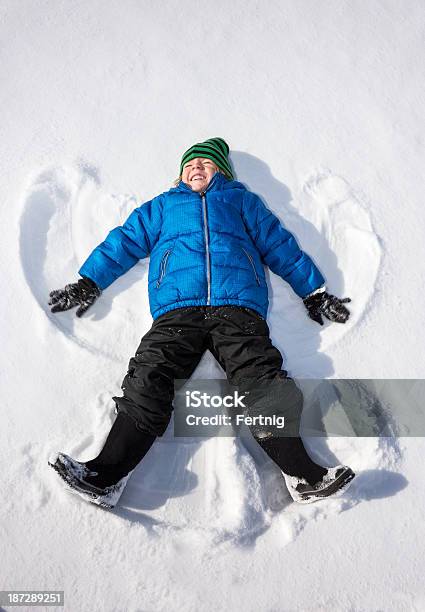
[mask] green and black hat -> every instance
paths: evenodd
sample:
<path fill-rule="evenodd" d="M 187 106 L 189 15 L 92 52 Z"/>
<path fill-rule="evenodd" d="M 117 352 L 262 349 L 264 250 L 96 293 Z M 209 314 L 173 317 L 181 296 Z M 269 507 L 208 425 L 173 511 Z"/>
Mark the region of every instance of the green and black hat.
<path fill-rule="evenodd" d="M 198 157 L 211 159 L 223 172 L 229 179 L 234 179 L 233 173 L 228 158 L 229 150 L 230 150 L 228 145 L 222 138 L 216 137 L 194 145 L 189 148 L 184 154 L 181 161 L 180 170 L 180 177 L 182 174 L 184 165 L 191 160 Z"/>

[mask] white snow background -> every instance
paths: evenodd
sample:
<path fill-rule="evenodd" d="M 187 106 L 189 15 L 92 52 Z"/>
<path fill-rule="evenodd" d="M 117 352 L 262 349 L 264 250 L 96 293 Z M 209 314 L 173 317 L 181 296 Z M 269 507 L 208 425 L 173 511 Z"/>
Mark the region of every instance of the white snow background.
<path fill-rule="evenodd" d="M 133 475 L 118 507 L 109 513 L 70 495 L 47 465 L 48 454 L 59 449 L 85 461 L 98 452 L 114 418 L 112 396 L 118 393 L 128 362 L 151 323 L 147 295 L 147 260 L 112 285 L 84 318 L 77 320 L 73 312 L 50 315 L 47 292 L 76 280 L 78 267 L 97 243 L 137 205 L 168 189 L 177 176 L 182 153 L 195 142 L 219 135 L 228 141 L 236 177 L 264 199 L 321 268 L 332 293 L 353 298 L 347 325 L 327 324 L 323 329 L 307 318 L 302 302 L 281 279 L 270 273 L 270 331 L 290 373 L 297 377 L 354 378 L 421 378 L 424 373 L 425 188 L 424 109 L 425 6 L 421 0 L 350 0 L 194 1 L 3 0 L 0 6 L 0 184 L 1 262 L 0 589 L 64 590 L 66 611 L 324 610 L 425 610 L 423 439 L 332 438 L 308 440 L 311 453 L 326 464 L 347 463 L 359 474 L 344 497 L 304 507 L 291 503 L 272 466 L 240 439 L 174 440 L 172 429 L 155 445 Z M 224 376 L 210 354 L 205 355 L 194 376 L 200 378 Z"/>

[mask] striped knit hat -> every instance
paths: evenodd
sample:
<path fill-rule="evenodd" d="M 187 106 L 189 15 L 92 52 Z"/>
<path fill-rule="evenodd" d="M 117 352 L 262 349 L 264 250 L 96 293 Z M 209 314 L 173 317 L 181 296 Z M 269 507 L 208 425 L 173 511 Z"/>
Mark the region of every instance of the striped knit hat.
<path fill-rule="evenodd" d="M 191 160 L 198 157 L 211 159 L 224 173 L 229 179 L 234 179 L 228 158 L 229 150 L 229 146 L 222 138 L 216 137 L 194 145 L 189 148 L 184 154 L 181 161 L 180 170 L 180 177 L 182 174 L 184 165 Z"/>

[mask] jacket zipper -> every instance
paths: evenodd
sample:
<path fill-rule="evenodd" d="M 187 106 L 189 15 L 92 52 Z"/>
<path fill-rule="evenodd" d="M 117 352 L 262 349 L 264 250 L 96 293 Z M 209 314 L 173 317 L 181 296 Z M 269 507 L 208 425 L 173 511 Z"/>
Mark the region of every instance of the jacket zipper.
<path fill-rule="evenodd" d="M 156 287 L 159 288 L 163 278 L 165 274 L 168 258 L 171 252 L 171 248 L 170 250 L 165 251 L 161 260 L 160 269 L 160 275 L 158 279 Z"/>
<path fill-rule="evenodd" d="M 242 248 L 250 263 L 256 279 L 258 286 L 260 286 L 260 281 L 254 264 L 252 256 L 243 248 Z"/>
<path fill-rule="evenodd" d="M 207 305 L 210 305 L 211 299 L 211 281 L 210 258 L 209 247 L 208 224 L 206 204 L 206 199 L 205 192 L 201 193 L 203 213 L 204 226 L 205 246 L 206 258 L 207 280 Z"/>

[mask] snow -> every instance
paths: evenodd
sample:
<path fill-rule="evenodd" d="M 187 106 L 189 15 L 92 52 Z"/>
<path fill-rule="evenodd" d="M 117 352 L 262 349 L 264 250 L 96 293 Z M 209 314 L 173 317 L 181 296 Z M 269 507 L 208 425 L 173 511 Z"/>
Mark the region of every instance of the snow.
<path fill-rule="evenodd" d="M 128 362 L 151 323 L 147 295 L 147 260 L 112 285 L 81 321 L 70 312 L 52 316 L 47 305 L 48 292 L 76 279 L 79 266 L 93 247 L 138 204 L 169 188 L 177 176 L 182 153 L 194 142 L 219 135 L 228 141 L 237 178 L 261 196 L 318 263 L 333 294 L 352 297 L 347 325 L 327 324 L 323 329 L 307 318 L 303 305 L 282 280 L 268 272 L 271 304 L 268 319 L 273 341 L 282 352 L 291 375 L 302 378 L 422 378 L 424 373 L 423 341 L 424 231 L 424 50 L 425 14 L 420 0 L 355 3 L 346 0 L 306 1 L 166 2 L 33 0 L 30 4 L 5 0 L 0 8 L 1 71 L 0 180 L 2 243 L 1 357 L 2 415 L 0 431 L 1 489 L 1 589 L 65 590 L 65 610 L 140 611 L 177 610 L 425 610 L 423 501 L 425 489 L 416 467 L 423 464 L 423 438 L 309 438 L 310 453 L 325 464 L 347 463 L 359 474 L 345 496 L 305 507 L 291 503 L 277 469 L 249 438 L 174 439 L 171 427 L 132 475 L 118 507 L 109 513 L 70 495 L 47 465 L 48 456 L 59 449 L 82 461 L 93 457 L 100 448 L 114 418 L 112 396 L 118 393 Z M 225 374 L 207 353 L 193 377 L 218 379 Z"/>

